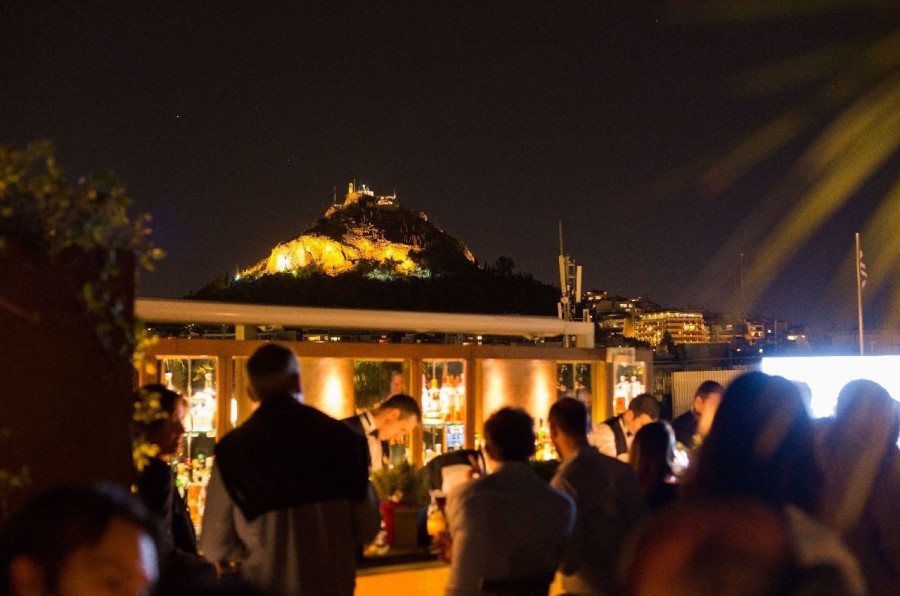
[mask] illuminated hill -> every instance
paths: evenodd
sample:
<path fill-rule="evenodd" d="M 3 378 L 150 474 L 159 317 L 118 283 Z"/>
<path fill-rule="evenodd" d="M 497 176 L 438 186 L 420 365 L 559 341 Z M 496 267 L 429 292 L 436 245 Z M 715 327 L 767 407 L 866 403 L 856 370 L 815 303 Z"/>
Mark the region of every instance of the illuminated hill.
<path fill-rule="evenodd" d="M 325 215 L 294 239 L 276 245 L 268 257 L 242 272 L 236 279 L 216 279 L 188 297 L 194 299 L 246 303 L 443 312 L 514 313 L 529 315 L 555 315 L 559 289 L 534 280 L 530 274 L 512 273 L 512 260 L 507 258 L 503 266 L 477 265 L 472 254 L 461 241 L 443 232 L 422 213 L 407 209 L 398 204 L 395 196 L 378 197 L 364 186 L 356 189 L 352 184 L 345 201 L 328 209 Z"/>
<path fill-rule="evenodd" d="M 427 219 L 424 213 L 412 211 L 399 205 L 395 196 L 377 196 L 364 185 L 357 188 L 351 183 L 343 204 L 332 206 L 325 215 L 297 237 L 274 247 L 269 256 L 240 274 L 243 279 L 310 269 L 321 271 L 331 276 L 352 272 L 366 273 L 377 277 L 408 276 L 429 277 L 433 271 L 456 271 L 474 265 L 474 257 L 461 241 L 445 233 Z"/>

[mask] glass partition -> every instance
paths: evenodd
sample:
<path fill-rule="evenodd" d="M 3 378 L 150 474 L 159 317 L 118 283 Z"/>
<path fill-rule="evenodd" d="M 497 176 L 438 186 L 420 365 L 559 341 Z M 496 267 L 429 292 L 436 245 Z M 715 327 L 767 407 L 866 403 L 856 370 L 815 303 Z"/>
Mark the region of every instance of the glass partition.
<path fill-rule="evenodd" d="M 409 388 L 406 380 L 408 367 L 404 361 L 377 360 L 355 360 L 353 364 L 353 376 L 354 408 L 357 413 L 374 407 L 392 395 L 401 393 L 409 394 Z M 392 466 L 409 460 L 411 436 L 403 436 L 391 441 L 389 458 Z"/>
<path fill-rule="evenodd" d="M 421 392 L 423 421 L 424 463 L 443 453 L 464 448 L 466 409 L 465 360 L 424 360 L 421 377 L 422 387 Z"/>
<path fill-rule="evenodd" d="M 619 363 L 615 365 L 614 370 L 613 401 L 613 415 L 618 415 L 624 413 L 633 398 L 641 394 L 646 392 L 646 388 L 645 367 L 643 362 L 634 362 L 627 364 Z"/>
<path fill-rule="evenodd" d="M 557 362 L 557 399 L 564 397 L 571 397 L 581 400 L 589 409 L 591 404 L 591 396 L 593 392 L 592 381 L 592 364 L 585 362 Z"/>
<path fill-rule="evenodd" d="M 216 380 L 217 360 L 203 357 L 181 358 L 159 357 L 161 381 L 165 386 L 184 395 L 188 402 L 188 413 L 184 421 L 185 433 L 183 450 L 173 462 L 178 486 L 187 502 L 192 520 L 198 529 L 202 518 L 205 489 L 211 470 L 216 439 L 218 411 Z"/>
<path fill-rule="evenodd" d="M 354 406 L 357 412 L 374 407 L 391 395 L 398 393 L 410 394 L 406 381 L 404 361 L 385 361 L 355 360 L 353 364 L 354 377 L 353 381 L 354 401 Z"/>

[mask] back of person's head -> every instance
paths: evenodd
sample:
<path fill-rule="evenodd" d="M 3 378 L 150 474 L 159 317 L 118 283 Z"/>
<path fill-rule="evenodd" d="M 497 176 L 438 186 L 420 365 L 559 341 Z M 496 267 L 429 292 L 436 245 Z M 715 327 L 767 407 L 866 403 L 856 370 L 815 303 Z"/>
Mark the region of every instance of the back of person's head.
<path fill-rule="evenodd" d="M 632 411 L 635 418 L 645 413 L 651 420 L 658 420 L 660 415 L 660 407 L 659 403 L 653 395 L 648 393 L 642 393 L 632 399 L 628 406 L 628 410 Z"/>
<path fill-rule="evenodd" d="M 12 567 L 22 560 L 27 560 L 38 571 L 43 593 L 53 594 L 60 593 L 61 573 L 72 555 L 79 549 L 100 543 L 115 520 L 120 520 L 135 527 L 146 536 L 152 553 L 144 553 L 149 559 L 144 562 L 132 561 L 135 565 L 152 564 L 153 568 L 147 570 L 154 581 L 157 573 L 156 545 L 159 537 L 157 523 L 142 505 L 118 487 L 103 484 L 86 487 L 65 487 L 54 489 L 37 496 L 11 518 L 0 534 L 0 595 L 15 595 Z"/>
<path fill-rule="evenodd" d="M 724 387 L 718 382 L 711 380 L 706 380 L 698 386 L 695 395 L 704 400 L 708 398 L 710 394 L 717 393 L 724 393 Z"/>
<path fill-rule="evenodd" d="M 416 399 L 408 395 L 402 393 L 393 395 L 384 401 L 380 403 L 377 409 L 379 411 L 384 411 L 392 409 L 397 409 L 400 413 L 399 419 L 404 419 L 414 415 L 417 421 L 421 421 L 421 409 Z"/>
<path fill-rule="evenodd" d="M 551 406 L 548 416 L 548 423 L 554 425 L 559 431 L 568 436 L 579 439 L 586 437 L 587 433 L 588 421 L 587 410 L 584 404 L 580 400 L 569 397 L 564 397 L 559 399 Z"/>
<path fill-rule="evenodd" d="M 670 426 L 665 420 L 644 425 L 635 435 L 631 448 L 629 460 L 646 497 L 659 483 L 672 474 L 672 465 L 674 458 L 675 438 Z"/>
<path fill-rule="evenodd" d="M 779 513 L 752 501 L 715 500 L 682 504 L 652 518 L 635 532 L 621 559 L 619 581 L 623 588 L 622 593 L 631 596 L 655 596 L 662 593 L 671 596 L 763 596 L 792 593 L 789 588 L 793 566 L 789 535 L 786 524 Z"/>
<path fill-rule="evenodd" d="M 813 425 L 794 385 L 784 378 L 751 371 L 739 377 L 728 388 L 718 409 L 708 437 L 704 441 L 694 472 L 687 489 L 688 496 L 725 496 L 753 498 L 774 507 L 793 504 L 811 513 L 817 510 L 823 478 L 815 460 Z"/>
<path fill-rule="evenodd" d="M 530 415 L 520 408 L 504 407 L 492 414 L 484 424 L 485 447 L 489 456 L 496 461 L 526 461 L 534 454 L 535 448 L 534 422 Z"/>
<path fill-rule="evenodd" d="M 881 385 L 873 381 L 865 379 L 859 379 L 848 382 L 839 393 L 835 410 L 835 418 L 838 423 L 834 430 L 846 429 L 848 423 L 858 427 L 860 432 L 875 431 L 890 445 L 896 444 L 900 433 L 900 406 Z"/>
<path fill-rule="evenodd" d="M 293 351 L 282 345 L 274 343 L 268 343 L 258 348 L 248 360 L 247 367 L 249 382 L 252 392 L 251 396 L 258 400 L 264 400 L 270 397 L 294 392 L 299 385 L 299 367 L 296 356 Z"/>
<path fill-rule="evenodd" d="M 839 393 L 834 419 L 826 430 L 821 445 L 821 460 L 826 469 L 827 489 L 823 513 L 829 524 L 843 532 L 857 525 L 877 487 L 885 484 L 886 477 L 896 464 L 898 430 L 900 426 L 897 403 L 882 386 L 872 381 L 860 379 L 847 383 Z"/>
<path fill-rule="evenodd" d="M 140 411 L 134 423 L 137 431 L 148 437 L 152 436 L 167 424 L 179 404 L 186 404 L 187 400 L 179 393 L 168 388 L 161 384 L 146 384 L 137 390 L 135 394 L 135 402 L 139 404 Z M 148 397 L 153 399 L 143 399 Z"/>

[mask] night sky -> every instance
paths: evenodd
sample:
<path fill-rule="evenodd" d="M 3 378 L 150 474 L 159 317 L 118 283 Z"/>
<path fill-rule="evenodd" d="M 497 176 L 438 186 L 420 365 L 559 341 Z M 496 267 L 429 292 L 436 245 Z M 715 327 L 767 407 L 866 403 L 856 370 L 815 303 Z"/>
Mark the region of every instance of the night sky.
<path fill-rule="evenodd" d="M 169 254 L 155 273 L 141 276 L 139 295 L 181 297 L 213 279 L 264 259 L 275 244 L 300 234 L 353 179 L 425 213 L 445 231 L 463 240 L 481 262 L 505 256 L 543 281 L 556 282 L 557 222 L 563 220 L 565 249 L 584 269 L 584 287 L 649 298 L 666 306 L 730 310 L 738 305 L 741 252 L 748 272 L 774 223 L 786 218 L 796 197 L 785 177 L 818 131 L 813 127 L 739 176 L 721 183 L 722 162 L 736 146 L 788 110 L 804 106 L 854 66 L 844 54 L 830 54 L 821 76 L 808 76 L 806 62 L 789 71 L 789 85 L 763 94 L 758 77 L 768 66 L 861 41 L 867 43 L 900 24 L 896 2 L 825 14 L 806 13 L 777 19 L 727 18 L 717 8 L 696 10 L 697 3 L 505 2 L 392 4 L 176 2 L 52 2 L 0 0 L 0 144 L 51 138 L 66 170 L 72 177 L 106 168 L 115 172 L 135 199 L 135 209 L 153 214 L 154 242 Z M 807 322 L 854 322 L 853 233 L 864 228 L 899 171 L 896 156 L 882 167 L 796 251 L 790 253 L 752 311 Z M 891 295 L 888 287 L 871 296 L 873 324 Z M 832 113 L 821 107 L 813 124 L 827 122 Z M 758 227 L 740 232 L 747 221 Z"/>

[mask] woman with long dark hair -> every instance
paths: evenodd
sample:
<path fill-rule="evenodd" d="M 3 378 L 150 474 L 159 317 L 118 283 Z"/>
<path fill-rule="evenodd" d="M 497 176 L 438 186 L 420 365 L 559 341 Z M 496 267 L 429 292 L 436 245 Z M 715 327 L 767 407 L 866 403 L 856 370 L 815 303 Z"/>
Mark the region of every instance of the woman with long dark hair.
<path fill-rule="evenodd" d="M 630 462 L 638 479 L 643 494 L 650 509 L 656 509 L 672 503 L 676 500 L 680 492 L 680 486 L 672 468 L 675 455 L 675 437 L 670 425 L 664 421 L 646 424 L 637 432 L 631 447 Z"/>
<path fill-rule="evenodd" d="M 186 503 L 176 487 L 175 475 L 170 460 L 180 452 L 185 429 L 182 422 L 188 411 L 187 401 L 182 395 L 159 384 L 148 384 L 138 391 L 151 399 L 142 399 L 138 394 L 138 400 L 145 404 L 152 404 L 149 420 L 136 422 L 136 432 L 141 433 L 147 442 L 156 448 L 156 454 L 147 461 L 139 474 L 137 483 L 138 494 L 148 509 L 162 521 L 163 549 L 173 549 L 197 554 L 197 540 Z"/>
<path fill-rule="evenodd" d="M 834 418 L 825 432 L 819 450 L 820 460 L 826 472 L 826 497 L 821 519 L 840 533 L 858 560 L 866 578 L 871 596 L 879 596 L 900 593 L 900 452 L 896 446 L 900 432 L 900 406 L 881 385 L 869 380 L 859 379 L 847 383 L 839 394 Z"/>
<path fill-rule="evenodd" d="M 716 413 L 709 435 L 704 441 L 687 492 L 729 497 L 750 497 L 776 508 L 793 505 L 811 515 L 818 513 L 823 485 L 823 476 L 816 462 L 813 425 L 794 385 L 785 378 L 753 372 L 738 377 L 728 388 Z"/>
<path fill-rule="evenodd" d="M 765 506 L 782 519 L 789 537 L 794 563 L 799 571 L 827 569 L 831 579 L 827 583 L 840 594 L 862 594 L 867 591 L 857 561 L 836 534 L 813 519 L 821 510 L 824 481 L 815 456 L 814 427 L 795 385 L 785 378 L 751 371 L 735 379 L 728 388 L 715 415 L 709 435 L 704 441 L 685 496 L 693 501 L 744 500 Z"/>

